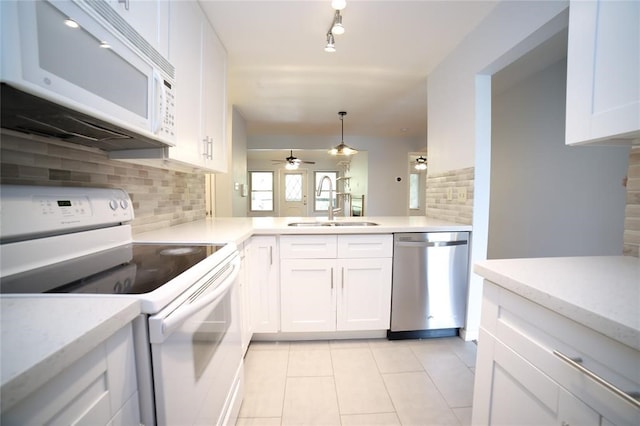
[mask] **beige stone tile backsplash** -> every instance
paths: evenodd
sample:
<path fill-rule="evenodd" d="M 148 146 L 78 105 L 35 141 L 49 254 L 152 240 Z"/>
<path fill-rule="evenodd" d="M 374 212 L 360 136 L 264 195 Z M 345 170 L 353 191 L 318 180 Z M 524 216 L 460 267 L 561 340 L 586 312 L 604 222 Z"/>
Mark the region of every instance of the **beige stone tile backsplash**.
<path fill-rule="evenodd" d="M 34 138 L 24 138 L 2 133 L 0 141 L 0 181 L 4 184 L 52 185 L 67 186 L 106 187 L 122 188 L 129 193 L 134 207 L 135 217 L 132 226 L 134 234 L 200 219 L 206 217 L 205 202 L 205 176 L 201 174 L 190 174 L 131 164 L 125 162 L 110 160 L 106 153 L 81 147 L 50 143 Z"/>
<path fill-rule="evenodd" d="M 426 216 L 468 225 L 472 224 L 474 184 L 474 168 L 471 167 L 427 176 L 426 188 Z M 466 201 L 459 201 L 457 196 L 459 189 L 466 189 Z M 452 195 L 452 199 L 449 199 L 448 195 Z M 448 192 L 451 187 L 451 193 Z"/>
<path fill-rule="evenodd" d="M 640 257 L 640 147 L 636 147 L 631 150 L 627 176 L 627 202 L 625 211 L 624 235 L 623 240 L 624 241 L 623 254 L 632 256 Z"/>

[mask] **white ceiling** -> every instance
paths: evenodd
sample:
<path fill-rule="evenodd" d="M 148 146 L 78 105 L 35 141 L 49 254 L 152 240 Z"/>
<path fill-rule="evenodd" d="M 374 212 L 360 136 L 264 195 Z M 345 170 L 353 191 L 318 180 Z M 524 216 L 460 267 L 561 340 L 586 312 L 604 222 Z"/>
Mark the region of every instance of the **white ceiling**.
<path fill-rule="evenodd" d="M 233 1 L 199 0 L 228 53 L 228 98 L 246 120 L 248 134 L 335 135 L 340 133 L 339 110 L 348 111 L 344 119 L 345 139 L 350 135 L 426 138 L 426 120 L 427 114 L 426 77 L 467 34 L 487 15 L 497 2 L 480 0 L 423 0 L 405 1 L 347 0 L 347 7 L 342 11 L 345 34 L 335 36 L 336 53 L 325 53 L 326 35 L 334 14 L 330 0 L 251 1 L 237 0 Z"/>

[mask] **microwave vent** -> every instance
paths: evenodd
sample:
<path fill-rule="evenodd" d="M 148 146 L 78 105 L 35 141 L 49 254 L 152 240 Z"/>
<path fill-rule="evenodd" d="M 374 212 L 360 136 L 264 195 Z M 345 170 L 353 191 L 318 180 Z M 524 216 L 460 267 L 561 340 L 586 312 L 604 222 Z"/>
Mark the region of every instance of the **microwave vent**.
<path fill-rule="evenodd" d="M 2 103 L 0 123 L 3 128 L 27 134 L 37 135 L 109 151 L 157 148 L 164 148 L 167 144 L 122 128 L 115 125 L 21 91 L 2 82 L 0 93 Z"/>

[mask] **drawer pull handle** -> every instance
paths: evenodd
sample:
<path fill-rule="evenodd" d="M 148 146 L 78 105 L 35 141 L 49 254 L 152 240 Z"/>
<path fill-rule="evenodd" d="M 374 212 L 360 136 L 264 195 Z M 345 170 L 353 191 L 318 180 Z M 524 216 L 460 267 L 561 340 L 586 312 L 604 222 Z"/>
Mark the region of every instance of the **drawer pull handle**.
<path fill-rule="evenodd" d="M 578 362 L 565 355 L 558 351 L 554 350 L 552 353 L 568 364 L 573 367 L 608 389 L 629 403 L 637 408 L 640 408 L 640 401 L 636 399 L 631 395 L 625 392 L 607 381 L 583 366 Z"/>

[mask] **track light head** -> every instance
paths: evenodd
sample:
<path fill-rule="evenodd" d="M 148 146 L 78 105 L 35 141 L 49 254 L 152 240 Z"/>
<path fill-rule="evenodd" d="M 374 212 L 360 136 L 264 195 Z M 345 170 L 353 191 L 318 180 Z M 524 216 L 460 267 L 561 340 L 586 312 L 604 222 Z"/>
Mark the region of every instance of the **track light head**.
<path fill-rule="evenodd" d="M 336 51 L 334 43 L 334 37 L 332 33 L 330 32 L 328 33 L 327 34 L 327 43 L 324 49 L 326 53 L 327 52 L 332 53 Z"/>
<path fill-rule="evenodd" d="M 333 21 L 333 25 L 331 29 L 331 33 L 335 35 L 339 35 L 344 34 L 345 30 L 343 25 L 342 24 L 342 17 L 339 10 L 338 9 L 335 13 L 334 19 Z"/>
<path fill-rule="evenodd" d="M 338 11 L 344 9 L 346 6 L 346 0 L 332 0 L 331 4 L 333 9 L 338 10 Z"/>

